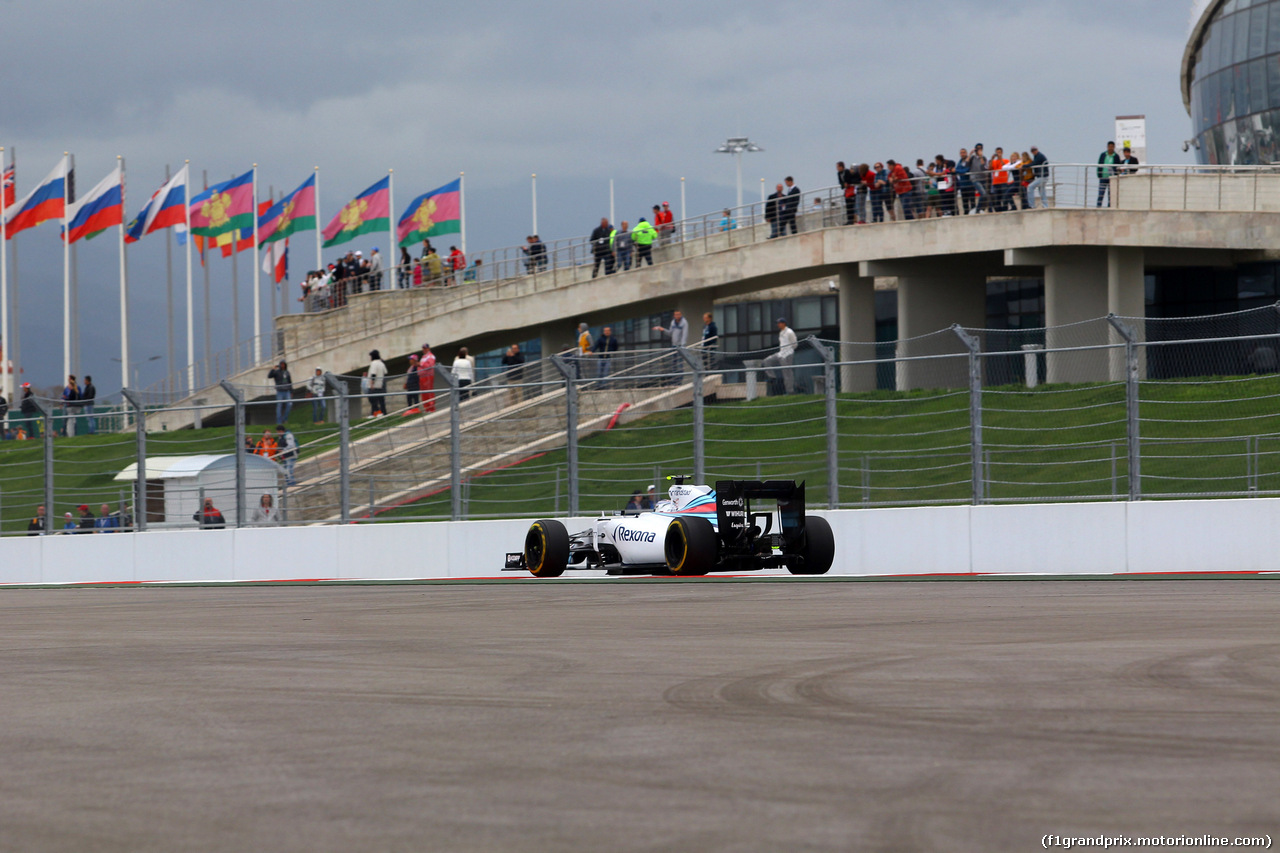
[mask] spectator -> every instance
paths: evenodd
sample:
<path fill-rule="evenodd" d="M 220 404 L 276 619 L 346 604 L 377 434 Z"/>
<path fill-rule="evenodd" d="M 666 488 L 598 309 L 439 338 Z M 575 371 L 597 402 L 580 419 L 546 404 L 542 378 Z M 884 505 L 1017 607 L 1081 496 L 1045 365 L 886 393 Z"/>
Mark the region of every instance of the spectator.
<path fill-rule="evenodd" d="M 279 437 L 279 450 L 276 459 L 283 464 L 286 470 L 286 484 L 290 486 L 296 485 L 296 480 L 294 474 L 295 465 L 299 455 L 299 446 L 295 436 L 288 428 L 286 424 L 277 424 L 277 433 Z"/>
<path fill-rule="evenodd" d="M 614 272 L 614 258 L 611 248 L 612 227 L 606 217 L 602 217 L 600 225 L 595 228 L 590 235 L 593 257 L 592 278 L 597 277 L 600 266 L 604 265 L 606 276 Z"/>
<path fill-rule="evenodd" d="M 714 352 L 718 345 L 718 327 L 711 312 L 706 312 L 703 316 L 704 323 L 701 335 L 701 341 L 704 351 L 709 352 Z"/>
<path fill-rule="evenodd" d="M 507 383 L 511 385 L 510 404 L 514 405 L 523 401 L 524 391 L 522 384 L 524 380 L 524 366 L 526 359 L 518 344 L 512 344 L 503 356 L 501 362 L 506 378 Z"/>
<path fill-rule="evenodd" d="M 624 509 L 624 514 L 637 514 L 642 511 L 642 506 L 643 498 L 640 490 L 635 490 L 632 494 Z"/>
<path fill-rule="evenodd" d="M 249 521 L 249 527 L 261 527 L 278 526 L 279 520 L 277 513 L 274 508 L 272 494 L 264 493 L 261 497 L 258 505 L 252 510 Z"/>
<path fill-rule="evenodd" d="M 27 529 L 29 536 L 35 536 L 43 534 L 46 530 L 47 525 L 46 508 L 43 503 L 36 508 L 36 514 L 29 522 Z"/>
<path fill-rule="evenodd" d="M 465 346 L 459 349 L 451 368 L 452 374 L 455 378 L 460 389 L 460 398 L 464 400 L 469 399 L 471 395 L 469 388 L 473 383 L 475 378 L 475 362 L 469 355 L 468 350 Z"/>
<path fill-rule="evenodd" d="M 414 287 L 420 287 L 424 285 L 424 274 L 422 261 L 420 259 L 413 262 L 412 281 Z"/>
<path fill-rule="evenodd" d="M 420 400 L 419 387 L 418 364 L 419 358 L 417 354 L 410 354 L 404 385 L 406 392 L 406 410 L 402 415 L 407 416 L 422 413 L 419 404 Z"/>
<path fill-rule="evenodd" d="M 292 405 L 292 378 L 287 366 L 286 360 L 282 359 L 275 368 L 268 372 L 268 380 L 274 382 L 276 404 L 275 411 L 277 423 L 286 421 L 291 413 Z"/>
<path fill-rule="evenodd" d="M 776 238 L 780 234 L 782 207 L 784 196 L 782 184 L 777 184 L 775 192 L 768 196 L 764 210 L 764 220 L 769 223 L 770 229 L 769 239 Z"/>
<path fill-rule="evenodd" d="M 424 343 L 418 362 L 419 388 L 421 395 L 423 412 L 435 413 L 435 406 L 434 385 L 437 360 L 429 344 Z"/>
<path fill-rule="evenodd" d="M 61 531 L 65 534 L 73 534 L 79 532 L 79 526 L 75 520 L 71 512 L 66 512 L 64 515 L 64 523 Z"/>
<path fill-rule="evenodd" d="M 96 390 L 91 376 L 86 375 L 83 387 L 80 394 L 80 407 L 86 429 L 84 434 L 91 435 L 96 434 L 96 421 L 95 412 Z"/>
<path fill-rule="evenodd" d="M 576 377 L 579 379 L 583 378 L 582 362 L 590 356 L 594 342 L 587 323 L 580 321 L 577 331 L 575 370 Z"/>
<path fill-rule="evenodd" d="M 397 268 L 397 274 L 398 288 L 405 289 L 409 287 L 411 280 L 413 268 L 413 262 L 407 247 L 400 247 L 400 254 L 399 265 Z"/>
<path fill-rule="evenodd" d="M 100 516 L 94 521 L 94 533 L 113 533 L 119 531 L 120 521 L 118 517 L 112 515 L 108 504 L 102 504 L 100 507 Z"/>
<path fill-rule="evenodd" d="M 638 270 L 646 260 L 651 267 L 653 265 L 652 252 L 652 245 L 657 237 L 657 233 L 653 226 L 642 217 L 632 231 L 632 241 L 636 247 L 636 266 Z"/>
<path fill-rule="evenodd" d="M 443 261 L 428 241 L 428 247 L 429 251 L 423 260 L 427 267 L 427 282 L 429 286 L 438 284 L 442 281 L 443 269 Z"/>
<path fill-rule="evenodd" d="M 1137 168 L 1140 164 L 1139 160 L 1133 155 L 1130 147 L 1125 146 L 1122 151 L 1123 155 L 1121 162 L 1124 167 L 1117 170 L 1119 174 L 1132 174 L 1137 172 Z"/>
<path fill-rule="evenodd" d="M 262 437 L 255 445 L 253 452 L 258 455 L 270 460 L 275 460 L 279 451 L 279 445 L 271 429 L 267 428 L 264 432 Z"/>
<path fill-rule="evenodd" d="M 1036 146 L 1032 146 L 1030 150 L 1032 157 L 1032 163 L 1033 179 L 1027 189 L 1029 207 L 1035 208 L 1035 196 L 1039 195 L 1041 208 L 1047 208 L 1046 184 L 1049 174 L 1048 166 L 1049 160 Z"/>
<path fill-rule="evenodd" d="M 116 515 L 118 520 L 118 529 L 125 532 L 132 532 L 134 528 L 133 506 L 121 503 L 120 508 Z"/>
<path fill-rule="evenodd" d="M 474 283 L 480 281 L 482 263 L 482 259 L 476 258 L 470 267 L 466 269 L 463 275 L 463 279 L 464 283 Z"/>
<path fill-rule="evenodd" d="M 322 368 L 316 367 L 313 375 L 308 381 L 307 387 L 312 397 L 312 404 L 313 424 L 319 424 L 324 421 L 325 411 L 326 382 Z"/>
<path fill-rule="evenodd" d="M 1122 158 L 1116 151 L 1116 145 L 1114 141 L 1109 141 L 1104 152 L 1099 155 L 1097 173 L 1099 184 L 1096 207 L 1101 208 L 1105 199 L 1110 208 L 1110 182 L 1113 175 L 1118 171 L 1116 167 L 1121 163 Z"/>
<path fill-rule="evenodd" d="M 374 348 L 369 354 L 371 360 L 368 371 L 371 417 L 382 416 L 386 414 L 385 389 L 387 370 L 385 363 L 381 359 L 379 351 Z"/>
<path fill-rule="evenodd" d="M 527 246 L 521 248 L 527 257 L 526 263 L 527 271 L 531 274 L 547 269 L 547 253 L 546 246 L 537 235 L 529 235 L 527 239 Z"/>
<path fill-rule="evenodd" d="M 632 263 L 632 240 L 628 222 L 624 220 L 618 229 L 614 231 L 611 237 L 611 245 L 616 256 L 616 262 L 621 271 L 629 271 Z"/>
<path fill-rule="evenodd" d="M 837 181 L 842 190 L 845 209 L 845 225 L 854 225 L 858 220 L 856 207 L 858 178 L 854 170 L 847 168 L 844 161 L 839 161 L 836 166 Z"/>
<path fill-rule="evenodd" d="M 873 222 L 884 222 L 886 211 L 891 209 L 893 205 L 894 194 L 889 179 L 889 171 L 883 163 L 877 162 L 874 167 L 872 182 L 872 190 Z M 890 212 L 889 220 L 893 218 Z"/>
<path fill-rule="evenodd" d="M 647 488 L 646 494 L 641 498 L 641 509 L 650 511 L 654 509 L 656 502 L 656 485 L 650 484 Z"/>
<path fill-rule="evenodd" d="M 448 258 L 451 271 L 447 282 L 452 285 L 457 284 L 457 276 L 466 269 L 466 262 L 465 255 L 459 250 L 457 246 L 451 246 Z"/>
<path fill-rule="evenodd" d="M 618 339 L 614 337 L 610 326 L 605 326 L 599 339 L 595 341 L 593 348 L 598 360 L 598 377 L 602 379 L 609 376 L 612 354 L 618 351 Z"/>
<path fill-rule="evenodd" d="M 734 230 L 738 227 L 736 221 L 732 216 L 730 208 L 725 208 L 723 212 L 723 217 L 719 224 L 719 231 L 726 232 Z"/>
<path fill-rule="evenodd" d="M 209 530 L 225 528 L 225 520 L 220 511 L 214 506 L 211 498 L 206 497 L 200 510 L 193 514 L 193 519 L 198 522 L 201 529 Z"/>
<path fill-rule="evenodd" d="M 655 326 L 651 329 L 669 336 L 673 347 L 686 347 L 688 338 L 688 321 L 684 319 L 681 310 L 674 310 L 670 327 Z"/>
<path fill-rule="evenodd" d="M 794 390 L 793 362 L 795 349 L 797 345 L 797 338 L 793 330 L 789 327 L 785 318 L 778 318 L 777 323 L 779 334 L 779 351 L 764 359 L 763 364 L 766 368 L 771 382 L 775 387 L 781 373 L 781 379 L 785 394 L 792 394 Z"/>
<path fill-rule="evenodd" d="M 655 217 L 655 223 L 657 227 L 662 245 L 669 245 L 675 240 L 676 230 L 673 219 L 673 213 L 670 209 L 669 202 L 664 201 L 660 211 L 658 206 L 654 205 Z"/>
<path fill-rule="evenodd" d="M 785 182 L 784 198 L 780 204 L 780 234 L 785 234 L 789 226 L 792 234 L 798 234 L 797 218 L 802 196 L 800 188 L 796 186 L 793 177 L 787 175 Z"/>
<path fill-rule="evenodd" d="M 956 180 L 956 186 L 959 197 L 959 212 L 962 214 L 966 213 L 976 205 L 977 189 L 973 183 L 970 171 L 970 159 L 967 149 L 961 147 L 954 168 Z"/>
<path fill-rule="evenodd" d="M 57 431 L 60 436 L 75 435 L 75 413 L 80 396 L 80 391 L 77 385 L 76 377 L 71 375 L 61 392 L 63 422 Z"/>
<path fill-rule="evenodd" d="M 1010 162 L 1004 158 L 1003 148 L 997 146 L 988 165 L 992 176 L 992 195 L 989 210 L 1000 212 L 1007 210 L 1010 197 L 1011 184 L 1009 171 L 1006 167 Z"/>
<path fill-rule="evenodd" d="M 95 532 L 95 526 L 96 518 L 91 511 L 88 505 L 81 505 L 77 508 L 81 514 L 78 523 L 76 533 L 91 534 Z"/>
<path fill-rule="evenodd" d="M 29 381 L 21 386 L 23 391 L 20 407 L 21 420 L 25 428 L 26 438 L 40 438 L 40 423 L 42 415 Z"/>
<path fill-rule="evenodd" d="M 888 160 L 888 172 L 893 192 L 902 208 L 904 221 L 913 219 L 910 196 L 912 188 L 910 177 L 905 167 L 893 160 Z M 892 218 L 896 219 L 896 213 Z"/>
<path fill-rule="evenodd" d="M 979 212 L 984 208 L 990 211 L 991 203 L 991 174 L 989 168 L 989 162 L 985 156 L 983 144 L 978 142 L 974 147 L 969 159 L 969 173 L 977 195 L 977 199 L 973 210 L 968 212 Z"/>
<path fill-rule="evenodd" d="M 956 184 L 955 175 L 956 163 L 945 158 L 943 154 L 938 154 L 927 172 L 933 182 L 929 195 L 929 210 L 934 215 L 952 215 L 955 211 L 955 198 Z"/>
<path fill-rule="evenodd" d="M 7 400 L 2 392 L 0 392 L 0 440 L 8 438 L 8 432 L 6 426 L 6 420 L 9 408 Z"/>

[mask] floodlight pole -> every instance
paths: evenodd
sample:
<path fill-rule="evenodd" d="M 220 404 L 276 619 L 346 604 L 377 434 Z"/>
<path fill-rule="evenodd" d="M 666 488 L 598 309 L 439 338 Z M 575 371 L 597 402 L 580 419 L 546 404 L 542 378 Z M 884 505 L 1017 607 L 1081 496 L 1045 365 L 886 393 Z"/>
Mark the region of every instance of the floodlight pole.
<path fill-rule="evenodd" d="M 763 152 L 764 149 L 753 143 L 747 137 L 731 137 L 713 153 L 721 153 L 734 154 L 736 161 L 737 183 L 737 208 L 741 208 L 743 204 L 742 161 L 742 153 L 747 152 Z"/>

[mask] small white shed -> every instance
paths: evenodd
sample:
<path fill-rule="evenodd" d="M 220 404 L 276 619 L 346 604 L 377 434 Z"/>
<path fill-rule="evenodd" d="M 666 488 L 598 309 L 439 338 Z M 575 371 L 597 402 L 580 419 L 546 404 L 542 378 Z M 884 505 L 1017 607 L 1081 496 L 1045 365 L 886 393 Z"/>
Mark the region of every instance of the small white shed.
<path fill-rule="evenodd" d="M 148 457 L 145 466 L 147 524 L 168 527 L 196 527 L 193 516 L 200 509 L 202 496 L 212 498 L 214 506 L 220 510 L 228 526 L 236 524 L 236 492 L 235 481 L 236 459 L 234 454 Z M 245 454 L 245 522 L 263 494 L 271 494 L 275 506 L 280 507 L 280 485 L 285 474 L 284 468 L 275 462 L 257 454 Z M 129 465 L 113 478 L 117 481 L 132 482 L 138 479 L 137 462 Z"/>

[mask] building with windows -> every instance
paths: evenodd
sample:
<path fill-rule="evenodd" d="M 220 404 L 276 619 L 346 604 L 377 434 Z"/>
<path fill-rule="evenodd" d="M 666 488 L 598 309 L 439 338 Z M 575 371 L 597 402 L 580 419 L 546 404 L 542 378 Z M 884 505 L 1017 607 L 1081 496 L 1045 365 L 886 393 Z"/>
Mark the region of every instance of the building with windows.
<path fill-rule="evenodd" d="M 1193 28 L 1184 55 L 1181 76 L 1182 97 L 1192 120 L 1193 137 L 1200 163 L 1214 165 L 1247 165 L 1268 164 L 1280 161 L 1280 0 L 1213 0 L 1205 5 Z"/>

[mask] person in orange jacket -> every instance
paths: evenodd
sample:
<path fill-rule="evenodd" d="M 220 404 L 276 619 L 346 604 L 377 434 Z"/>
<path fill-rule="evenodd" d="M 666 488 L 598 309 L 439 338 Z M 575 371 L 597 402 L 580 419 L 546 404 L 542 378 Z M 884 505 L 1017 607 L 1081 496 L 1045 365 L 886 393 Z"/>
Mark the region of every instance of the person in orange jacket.
<path fill-rule="evenodd" d="M 269 428 L 264 431 L 262 438 L 255 445 L 254 453 L 269 459 L 274 460 L 279 450 L 279 445 L 273 434 L 272 430 Z"/>

